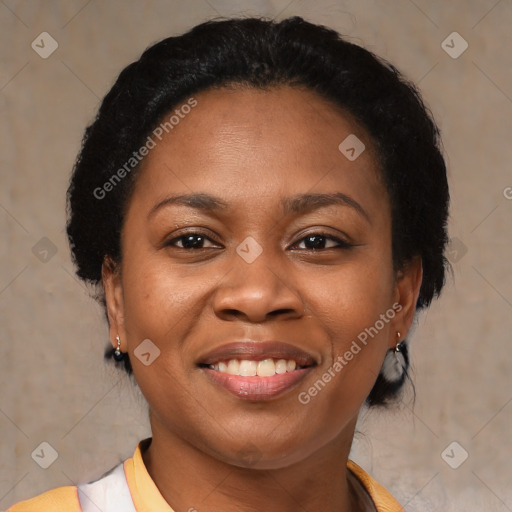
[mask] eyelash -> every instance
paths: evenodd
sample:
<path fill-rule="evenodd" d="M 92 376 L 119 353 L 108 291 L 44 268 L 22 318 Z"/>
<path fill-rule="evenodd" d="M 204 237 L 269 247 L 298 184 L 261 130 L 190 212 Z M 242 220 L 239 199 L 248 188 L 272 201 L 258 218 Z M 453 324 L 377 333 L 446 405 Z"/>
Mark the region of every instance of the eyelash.
<path fill-rule="evenodd" d="M 308 238 L 318 237 L 322 237 L 328 241 L 333 241 L 337 243 L 337 246 L 318 249 L 299 249 L 301 250 L 312 251 L 316 252 L 331 249 L 349 249 L 355 246 L 344 241 L 327 233 L 319 231 L 320 232 L 314 232 L 303 237 L 294 244 L 294 246 Z M 164 244 L 167 247 L 175 247 L 175 248 L 189 251 L 197 251 L 207 249 L 209 247 L 193 248 L 178 247 L 174 245 L 175 242 L 181 240 L 186 237 L 192 237 L 190 236 L 200 237 L 210 242 L 217 243 L 203 233 L 199 232 L 189 232 L 174 238 L 168 241 Z"/>

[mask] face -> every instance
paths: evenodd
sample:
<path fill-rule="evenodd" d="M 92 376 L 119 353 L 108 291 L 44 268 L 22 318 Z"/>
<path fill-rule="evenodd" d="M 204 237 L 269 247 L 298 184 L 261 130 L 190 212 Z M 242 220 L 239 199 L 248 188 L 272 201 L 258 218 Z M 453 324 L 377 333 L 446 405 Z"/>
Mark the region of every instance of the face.
<path fill-rule="evenodd" d="M 326 449 L 352 429 L 359 410 L 374 383 L 388 349 L 395 346 L 399 330 L 404 338 L 411 323 L 422 273 L 417 264 L 395 275 L 392 262 L 390 205 L 369 136 L 344 113 L 311 91 L 281 87 L 270 91 L 219 89 L 196 94 L 197 105 L 154 146 L 141 165 L 122 231 L 122 262 L 116 271 L 103 266 L 112 341 L 119 334 L 124 352 L 128 350 L 137 382 L 150 405 L 153 434 L 181 440 L 211 456 L 234 465 L 267 468 L 283 467 Z M 365 150 L 355 159 L 349 159 L 337 147 L 352 133 L 365 144 Z"/>

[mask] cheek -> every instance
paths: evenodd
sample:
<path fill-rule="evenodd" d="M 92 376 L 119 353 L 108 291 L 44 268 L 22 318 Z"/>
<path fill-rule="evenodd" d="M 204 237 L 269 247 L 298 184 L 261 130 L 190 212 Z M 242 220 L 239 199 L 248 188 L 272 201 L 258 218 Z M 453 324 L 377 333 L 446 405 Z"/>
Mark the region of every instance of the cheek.
<path fill-rule="evenodd" d="M 319 400 L 315 399 L 319 408 L 334 411 L 338 410 L 342 401 L 347 408 L 356 410 L 369 392 L 380 370 L 388 345 L 392 319 L 395 315 L 391 302 L 393 287 L 393 275 L 391 263 L 371 259 L 362 264 L 354 264 L 329 275 L 328 279 L 322 280 L 327 284 L 319 287 L 312 278 L 310 283 L 304 282 L 304 288 L 309 290 L 306 302 L 310 304 L 311 314 L 332 343 L 330 357 L 323 363 L 320 378 L 326 385 L 319 383 L 316 391 L 311 389 L 312 395 L 319 394 L 325 395 Z"/>
<path fill-rule="evenodd" d="M 123 263 L 123 276 L 125 325 L 129 350 L 132 354 L 142 340 L 149 339 L 160 349 L 159 364 L 165 363 L 166 368 L 172 367 L 174 373 L 180 365 L 182 355 L 178 354 L 182 347 L 180 343 L 195 321 L 204 305 L 202 301 L 208 283 L 200 279 L 188 279 L 183 277 L 176 268 L 162 263 L 161 258 L 153 255 L 128 258 Z"/>
<path fill-rule="evenodd" d="M 391 268 L 391 261 L 387 262 L 369 259 L 368 261 L 358 261 L 341 268 L 334 273 L 331 269 L 324 277 L 317 275 L 308 276 L 306 272 L 301 278 L 305 302 L 311 307 L 311 313 L 328 331 L 332 340 L 342 340 L 346 341 L 355 337 L 365 329 L 371 326 L 390 308 L 393 289 L 393 274 Z"/>
<path fill-rule="evenodd" d="M 166 399 L 186 411 L 190 394 L 183 389 L 183 383 L 187 378 L 187 345 L 180 342 L 190 334 L 203 306 L 201 298 L 204 294 L 205 283 L 200 280 L 184 279 L 173 266 L 162 264 L 160 259 L 149 254 L 139 255 L 133 254 L 123 260 L 123 275 L 125 326 L 129 352 L 135 378 L 143 394 L 154 411 L 159 411 Z M 150 354 L 147 366 L 144 359 L 139 357 L 142 346 Z M 153 345 L 143 345 L 142 342 L 149 339 Z M 173 423 L 176 418 L 170 417 L 167 422 Z M 174 427 L 178 428 L 178 421 Z"/>

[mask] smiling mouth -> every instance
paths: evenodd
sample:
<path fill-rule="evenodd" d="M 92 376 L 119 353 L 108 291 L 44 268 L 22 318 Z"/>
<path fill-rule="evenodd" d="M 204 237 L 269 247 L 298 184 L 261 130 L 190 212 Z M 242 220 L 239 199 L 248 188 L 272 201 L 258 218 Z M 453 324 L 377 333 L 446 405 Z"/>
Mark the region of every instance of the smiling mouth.
<path fill-rule="evenodd" d="M 243 377 L 271 377 L 275 375 L 281 375 L 303 369 L 309 367 L 306 365 L 302 366 L 298 365 L 296 361 L 292 359 L 281 359 L 267 358 L 260 360 L 238 359 L 232 359 L 207 365 L 200 365 L 200 366 L 225 374 Z"/>
<path fill-rule="evenodd" d="M 198 366 L 208 380 L 217 388 L 246 401 L 265 401 L 274 399 L 294 389 L 318 363 L 312 356 L 293 346 L 279 343 L 235 343 L 218 348 L 198 361 Z"/>

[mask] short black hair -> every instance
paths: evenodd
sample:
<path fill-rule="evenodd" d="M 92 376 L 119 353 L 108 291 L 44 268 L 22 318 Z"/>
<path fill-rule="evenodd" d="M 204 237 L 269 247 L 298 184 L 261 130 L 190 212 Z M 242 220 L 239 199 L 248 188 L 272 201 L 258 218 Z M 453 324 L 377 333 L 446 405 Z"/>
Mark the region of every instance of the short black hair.
<path fill-rule="evenodd" d="M 426 308 L 441 291 L 449 265 L 444 255 L 446 243 L 449 196 L 445 162 L 442 154 L 439 130 L 417 88 L 390 63 L 346 39 L 330 28 L 310 23 L 299 17 L 292 17 L 279 22 L 262 18 L 235 18 L 206 21 L 180 36 L 166 38 L 148 48 L 139 59 L 126 67 L 102 102 L 94 122 L 86 129 L 79 155 L 75 164 L 67 196 L 68 215 L 67 232 L 74 262 L 80 278 L 101 288 L 101 268 L 106 255 L 116 262 L 121 262 L 121 231 L 125 213 L 136 178 L 138 165 L 123 174 L 123 179 L 113 182 L 112 178 L 144 143 L 166 114 L 193 95 L 210 88 L 233 85 L 264 89 L 283 85 L 309 88 L 350 114 L 369 135 L 376 149 L 382 175 L 391 202 L 393 266 L 398 270 L 416 256 L 421 256 L 423 279 L 417 304 L 418 309 Z M 407 375 L 408 359 L 405 345 L 406 367 L 401 381 L 392 383 L 379 376 L 367 400 L 368 405 L 382 405 L 396 397 Z M 125 369 L 131 373 L 130 359 L 125 358 Z M 106 182 L 111 184 L 105 199 Z"/>

